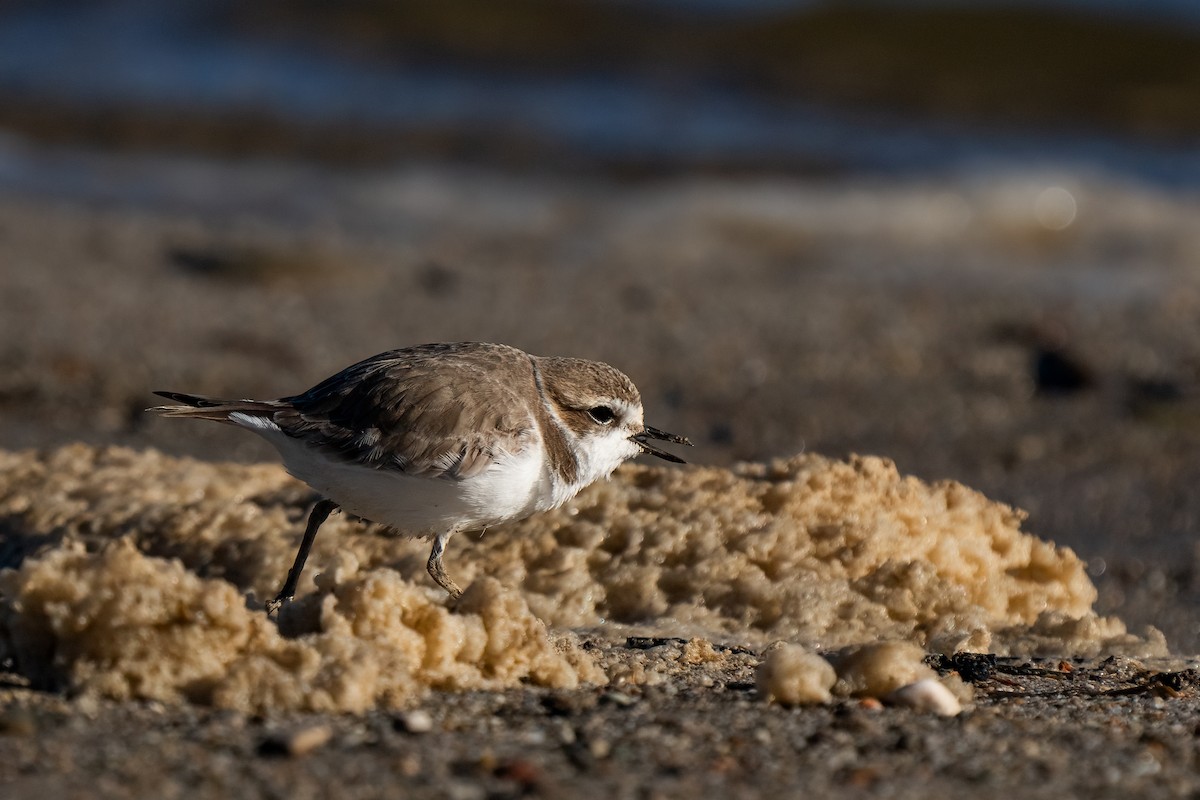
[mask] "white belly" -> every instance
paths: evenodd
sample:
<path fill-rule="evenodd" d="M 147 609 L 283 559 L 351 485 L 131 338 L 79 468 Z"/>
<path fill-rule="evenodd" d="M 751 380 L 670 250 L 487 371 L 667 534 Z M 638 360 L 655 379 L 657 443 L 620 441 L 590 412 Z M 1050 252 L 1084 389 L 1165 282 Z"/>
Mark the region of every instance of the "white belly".
<path fill-rule="evenodd" d="M 347 513 L 415 535 L 479 529 L 506 521 L 523 518 L 547 506 L 545 497 L 550 492 L 544 474 L 542 450 L 534 448 L 496 463 L 480 474 L 464 480 L 412 477 L 395 470 L 370 468 L 330 458 L 283 434 L 278 428 L 255 425 L 249 427 L 272 443 L 280 453 L 288 472 L 337 504 Z"/>

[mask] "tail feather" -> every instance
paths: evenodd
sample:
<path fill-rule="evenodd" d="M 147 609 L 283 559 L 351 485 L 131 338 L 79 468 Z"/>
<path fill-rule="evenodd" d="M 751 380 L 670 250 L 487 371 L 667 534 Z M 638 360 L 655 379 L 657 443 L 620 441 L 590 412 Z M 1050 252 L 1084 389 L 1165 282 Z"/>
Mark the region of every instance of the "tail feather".
<path fill-rule="evenodd" d="M 188 406 L 197 408 L 206 407 L 213 407 L 227 404 L 233 402 L 204 396 L 167 391 L 157 390 L 153 394 L 182 403 Z"/>
<path fill-rule="evenodd" d="M 226 400 L 197 395 L 166 391 L 154 391 L 153 394 L 184 404 L 150 407 L 145 410 L 167 417 L 201 419 L 233 424 L 229 414 L 236 413 L 255 415 L 269 415 L 281 409 L 285 405 L 279 401 L 235 400 Z"/>

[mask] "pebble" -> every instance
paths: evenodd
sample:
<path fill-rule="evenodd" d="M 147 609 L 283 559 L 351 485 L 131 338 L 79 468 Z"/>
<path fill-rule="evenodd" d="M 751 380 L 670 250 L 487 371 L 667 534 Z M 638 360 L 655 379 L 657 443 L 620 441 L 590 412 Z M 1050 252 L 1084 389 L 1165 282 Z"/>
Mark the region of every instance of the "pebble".
<path fill-rule="evenodd" d="M 331 726 L 319 724 L 298 729 L 290 732 L 273 735 L 263 742 L 259 749 L 260 755 L 287 755 L 293 757 L 302 757 L 326 745 L 332 737 L 333 733 Z"/>
<path fill-rule="evenodd" d="M 38 726 L 34 717 L 29 711 L 22 709 L 14 709 L 0 715 L 0 734 L 15 736 L 30 736 L 36 734 Z"/>
<path fill-rule="evenodd" d="M 633 705 L 637 702 L 637 698 L 625 693 L 615 691 L 611 691 L 605 693 L 601 698 L 602 701 L 616 705 L 620 707 L 627 707 Z"/>
<path fill-rule="evenodd" d="M 294 732 L 287 741 L 287 748 L 290 755 L 295 756 L 302 756 L 321 748 L 329 742 L 333 734 L 332 729 L 326 725 L 314 725 Z"/>
<path fill-rule="evenodd" d="M 399 716 L 396 721 L 397 727 L 406 732 L 412 734 L 421 734 L 430 732 L 434 726 L 434 722 L 432 716 L 426 711 L 421 709 L 417 709 L 405 713 Z"/>
<path fill-rule="evenodd" d="M 446 796 L 451 800 L 483 800 L 486 796 L 486 790 L 481 786 L 461 780 L 457 780 L 449 783 L 445 788 Z"/>

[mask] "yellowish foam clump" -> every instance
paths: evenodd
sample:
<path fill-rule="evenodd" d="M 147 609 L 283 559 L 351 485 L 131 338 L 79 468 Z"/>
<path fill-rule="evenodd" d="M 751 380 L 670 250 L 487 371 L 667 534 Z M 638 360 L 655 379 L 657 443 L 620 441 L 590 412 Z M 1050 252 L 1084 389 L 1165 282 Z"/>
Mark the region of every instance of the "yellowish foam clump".
<path fill-rule="evenodd" d="M 779 639 L 824 651 L 882 641 L 904 641 L 934 652 L 965 650 L 1016 653 L 1158 655 L 1167 652 L 1160 633 L 1133 637 L 1119 620 L 1094 615 L 1095 590 L 1077 556 L 1020 530 L 1023 514 L 954 482 L 930 484 L 900 475 L 890 461 L 868 457 L 837 461 L 810 454 L 732 469 L 626 466 L 557 511 L 453 540 L 444 560 L 459 584 L 476 584 L 452 614 L 423 571 L 429 546 L 335 514 L 322 528 L 293 604 L 276 627 L 257 609 L 278 590 L 294 555 L 312 495 L 276 465 L 213 464 L 124 449 L 71 445 L 44 453 L 0 451 L 0 512 L 9 528 L 0 544 L 0 566 L 24 566 L 5 576 L 0 603 L 0 631 L 28 676 L 47 668 L 63 686 L 96 687 L 108 694 L 194 698 L 240 707 L 364 708 L 374 703 L 398 704 L 424 688 L 500 687 L 526 679 L 555 686 L 604 679 L 580 652 L 558 652 L 537 620 L 562 628 L 591 628 L 615 621 L 664 635 L 731 639 L 754 646 Z M 106 544 L 123 537 L 136 542 L 137 552 L 116 563 Z M 171 687 L 155 676 L 178 675 Z"/>
<path fill-rule="evenodd" d="M 834 657 L 837 674 L 837 682 L 833 690 L 840 696 L 881 698 L 901 688 L 925 679 L 936 679 L 936 674 L 924 661 L 925 653 L 922 648 L 910 642 L 880 642 L 847 649 Z"/>
<path fill-rule="evenodd" d="M 602 620 L 635 623 L 667 617 L 680 628 L 722 633 L 746 641 L 787 640 L 824 650 L 882 640 L 910 640 L 934 652 L 970 651 L 1021 654 L 1050 645 L 1062 653 L 1164 654 L 1167 646 L 1158 631 L 1132 637 L 1117 618 L 1098 618 L 1091 609 L 1097 593 L 1076 554 L 1020 530 L 1025 514 L 950 480 L 933 484 L 900 475 L 891 461 L 865 456 L 842 462 L 808 454 L 766 464 L 745 464 L 734 469 L 625 466 L 612 480 L 591 486 L 567 507 L 500 530 L 471 545 L 471 561 L 506 567 L 505 579 L 522 584 L 537 616 L 562 626 L 588 626 Z"/>
<path fill-rule="evenodd" d="M 554 645 L 519 595 L 489 578 L 471 584 L 454 613 L 430 600 L 429 595 L 386 569 L 349 576 L 308 599 L 309 610 L 316 609 L 317 631 L 285 639 L 262 611 L 248 609 L 240 592 L 230 582 L 201 579 L 178 562 L 145 557 L 125 538 L 92 555 L 79 546 L 60 547 L 0 575 L 0 656 L 13 658 L 19 671 L 42 686 L 111 697 L 201 702 L 251 712 L 284 709 L 360 712 L 377 705 L 401 707 L 428 689 L 502 688 L 526 679 L 538 685 L 571 688 L 583 681 L 604 681 L 604 676 L 579 650 Z"/>
<path fill-rule="evenodd" d="M 768 649 L 756 675 L 757 688 L 761 697 L 787 705 L 823 704 L 832 701 L 831 689 L 838 679 L 833 666 L 823 658 L 797 645 L 784 643 Z"/>

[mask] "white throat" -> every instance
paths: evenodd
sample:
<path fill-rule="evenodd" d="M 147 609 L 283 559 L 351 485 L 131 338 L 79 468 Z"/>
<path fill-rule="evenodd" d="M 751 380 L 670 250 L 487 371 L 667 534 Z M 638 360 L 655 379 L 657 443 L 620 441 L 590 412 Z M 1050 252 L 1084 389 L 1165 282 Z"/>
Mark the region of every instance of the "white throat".
<path fill-rule="evenodd" d="M 568 501 L 585 487 L 596 481 L 607 477 L 623 462 L 639 454 L 641 449 L 629 438 L 631 432 L 624 427 L 601 428 L 578 436 L 562 419 L 551 405 L 547 404 L 550 420 L 564 436 L 576 459 L 577 469 L 573 481 L 555 470 L 547 452 L 543 454 L 543 464 L 544 484 L 543 499 L 549 503 L 538 510 L 545 510 L 557 507 Z"/>

